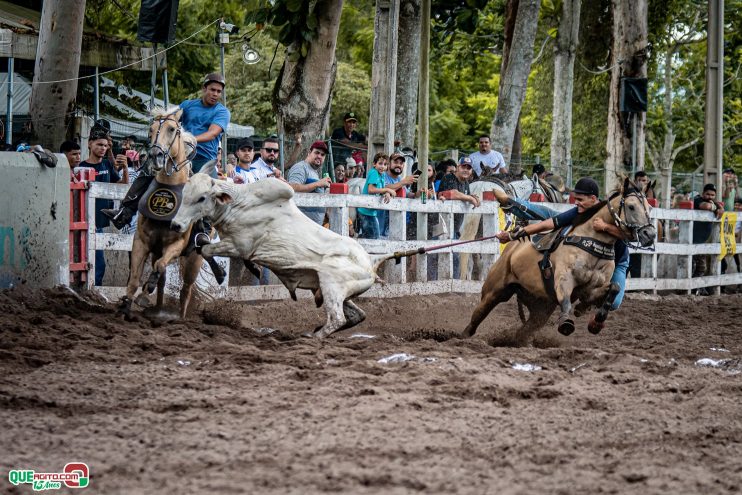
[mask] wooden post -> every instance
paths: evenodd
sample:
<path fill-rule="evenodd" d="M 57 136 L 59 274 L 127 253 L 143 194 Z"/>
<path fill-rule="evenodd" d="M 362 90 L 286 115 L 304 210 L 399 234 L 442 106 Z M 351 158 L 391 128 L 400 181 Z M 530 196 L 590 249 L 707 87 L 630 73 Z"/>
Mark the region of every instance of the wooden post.
<path fill-rule="evenodd" d="M 431 8 L 431 0 L 422 0 L 421 7 L 421 39 L 420 72 L 418 107 L 418 167 L 420 174 L 418 181 L 418 190 L 427 189 L 428 185 L 427 165 L 428 161 L 429 141 L 429 58 L 430 36 Z M 423 196 L 423 202 L 425 202 L 425 196 Z"/>
<path fill-rule="evenodd" d="M 371 110 L 369 119 L 368 150 L 367 164 L 371 164 L 376 153 L 381 152 L 392 153 L 394 144 L 397 56 L 399 10 L 400 0 L 377 0 L 376 6 L 374 46 L 373 53 Z"/>
<path fill-rule="evenodd" d="M 708 0 L 708 28 L 706 66 L 706 86 L 704 146 L 704 184 L 709 183 L 715 184 L 718 192 L 722 190 L 722 168 L 723 152 L 722 148 L 723 130 L 722 120 L 723 116 L 724 38 L 723 28 L 724 24 L 724 0 Z"/>

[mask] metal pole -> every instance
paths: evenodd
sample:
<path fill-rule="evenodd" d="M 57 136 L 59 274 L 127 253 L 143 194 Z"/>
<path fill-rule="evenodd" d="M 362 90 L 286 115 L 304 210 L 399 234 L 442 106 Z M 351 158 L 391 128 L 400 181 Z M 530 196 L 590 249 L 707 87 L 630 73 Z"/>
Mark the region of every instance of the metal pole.
<path fill-rule="evenodd" d="M 168 80 L 167 57 L 167 52 L 165 52 L 164 57 L 164 63 L 165 65 L 163 71 L 163 87 L 164 107 L 167 108 L 169 107 L 169 91 Z M 166 48 L 167 50 L 167 45 Z"/>
<path fill-rule="evenodd" d="M 100 109 L 99 105 L 100 95 L 100 90 L 99 67 L 96 65 L 94 73 L 94 109 L 93 107 L 94 119 L 95 121 L 99 120 L 100 116 Z"/>
<path fill-rule="evenodd" d="M 6 119 L 6 144 L 12 144 L 13 124 L 13 92 L 14 70 L 14 57 L 8 57 L 7 94 Z"/>
<path fill-rule="evenodd" d="M 222 143 L 222 152 L 221 161 L 223 170 L 226 170 L 227 142 L 228 138 L 228 133 L 226 128 L 223 132 Z M 225 76 L 225 50 L 224 43 L 220 43 L 220 64 L 221 72 L 222 76 Z M 222 93 L 222 98 L 225 108 L 227 103 L 226 98 L 226 86 Z"/>
<path fill-rule="evenodd" d="M 155 91 L 157 75 L 157 43 L 154 43 L 153 46 L 154 53 L 152 69 L 151 74 L 151 82 L 150 101 L 149 110 L 151 111 L 155 106 Z"/>
<path fill-rule="evenodd" d="M 334 161 L 333 152 L 332 140 L 328 138 L 327 143 L 328 141 L 328 154 L 329 164 L 330 168 L 329 173 L 333 182 L 335 182 L 335 175 L 334 171 L 335 165 Z"/>
<path fill-rule="evenodd" d="M 431 0 L 422 0 L 421 5 L 421 44 L 419 86 L 418 119 L 418 167 L 420 174 L 418 181 L 418 191 L 426 191 L 428 187 L 428 175 L 427 171 L 429 143 L 429 62 L 430 36 L 431 10 Z M 426 194 L 422 194 L 421 199 L 424 204 L 426 201 Z"/>

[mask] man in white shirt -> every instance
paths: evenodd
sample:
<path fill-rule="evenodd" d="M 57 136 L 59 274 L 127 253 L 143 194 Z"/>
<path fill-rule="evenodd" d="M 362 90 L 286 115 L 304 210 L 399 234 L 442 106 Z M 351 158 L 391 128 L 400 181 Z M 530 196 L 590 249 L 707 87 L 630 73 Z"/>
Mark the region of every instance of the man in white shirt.
<path fill-rule="evenodd" d="M 253 164 L 253 168 L 257 169 L 261 179 L 271 175 L 277 178 L 281 178 L 281 171 L 276 167 L 276 163 L 279 157 L 279 143 L 277 139 L 272 137 L 269 137 L 264 140 L 261 150 L 261 156 Z"/>
<path fill-rule="evenodd" d="M 489 135 L 480 135 L 478 143 L 480 151 L 472 153 L 469 157 L 472 162 L 472 167 L 477 176 L 481 176 L 482 174 L 483 166 L 487 166 L 492 169 L 493 173 L 499 174 L 508 172 L 503 155 L 500 153 L 491 149 L 491 143 Z"/>

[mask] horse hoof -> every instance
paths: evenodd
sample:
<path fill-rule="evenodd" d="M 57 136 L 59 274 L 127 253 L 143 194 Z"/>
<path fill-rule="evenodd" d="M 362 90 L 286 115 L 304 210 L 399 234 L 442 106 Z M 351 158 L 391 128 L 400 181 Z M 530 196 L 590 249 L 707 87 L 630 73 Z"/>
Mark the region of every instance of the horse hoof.
<path fill-rule="evenodd" d="M 601 332 L 605 326 L 605 322 L 601 322 L 597 321 L 594 316 L 588 324 L 588 331 L 592 334 L 596 335 Z"/>
<path fill-rule="evenodd" d="M 565 336 L 569 336 L 573 333 L 575 329 L 575 325 L 573 320 L 569 319 L 565 319 L 565 320 L 560 322 L 558 328 L 559 333 Z"/>
<path fill-rule="evenodd" d="M 462 338 L 469 338 L 473 336 L 475 332 L 475 330 L 470 328 L 471 327 L 467 327 L 461 334 Z"/>

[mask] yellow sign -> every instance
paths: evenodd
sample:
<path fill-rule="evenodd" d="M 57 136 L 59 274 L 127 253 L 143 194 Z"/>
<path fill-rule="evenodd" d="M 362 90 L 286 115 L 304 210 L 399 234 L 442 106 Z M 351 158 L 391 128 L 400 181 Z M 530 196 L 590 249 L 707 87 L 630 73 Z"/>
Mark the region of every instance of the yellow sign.
<path fill-rule="evenodd" d="M 721 222 L 721 230 L 720 237 L 721 249 L 718 260 L 722 260 L 726 256 L 735 254 L 736 250 L 735 229 L 737 218 L 737 213 L 726 212 L 722 215 Z"/>

